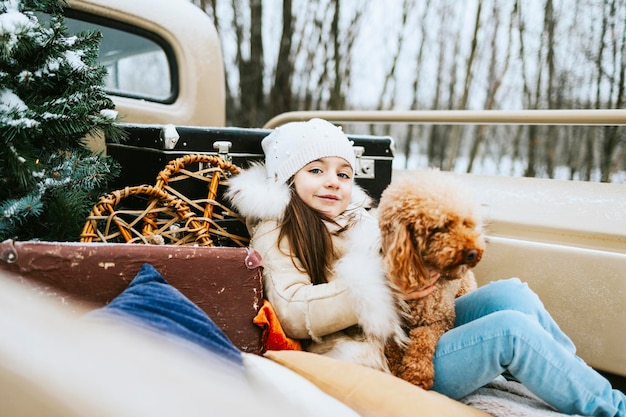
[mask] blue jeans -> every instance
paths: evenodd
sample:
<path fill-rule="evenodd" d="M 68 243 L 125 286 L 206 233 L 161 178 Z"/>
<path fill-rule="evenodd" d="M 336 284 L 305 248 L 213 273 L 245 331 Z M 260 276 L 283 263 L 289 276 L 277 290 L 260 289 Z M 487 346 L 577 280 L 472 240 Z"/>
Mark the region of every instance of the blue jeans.
<path fill-rule="evenodd" d="M 544 401 L 564 413 L 591 416 L 626 416 L 626 398 L 622 392 L 613 389 L 608 381 L 576 356 L 574 344 L 560 329 L 546 310 L 536 294 L 517 278 L 513 278 L 490 283 L 456 300 L 456 327 L 444 334 L 438 344 L 434 359 L 435 371 L 434 390 L 455 399 L 459 399 L 488 383 L 506 371 Z"/>

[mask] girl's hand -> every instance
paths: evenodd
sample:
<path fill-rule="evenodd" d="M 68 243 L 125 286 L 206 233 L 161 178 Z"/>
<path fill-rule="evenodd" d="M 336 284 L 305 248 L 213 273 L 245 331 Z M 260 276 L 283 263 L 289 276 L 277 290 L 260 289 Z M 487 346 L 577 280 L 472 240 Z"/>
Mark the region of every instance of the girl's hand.
<path fill-rule="evenodd" d="M 439 272 L 432 270 L 429 271 L 431 280 L 429 285 L 418 289 L 407 292 L 404 297 L 406 301 L 419 299 L 427 296 L 433 292 L 439 279 L 441 274 Z"/>

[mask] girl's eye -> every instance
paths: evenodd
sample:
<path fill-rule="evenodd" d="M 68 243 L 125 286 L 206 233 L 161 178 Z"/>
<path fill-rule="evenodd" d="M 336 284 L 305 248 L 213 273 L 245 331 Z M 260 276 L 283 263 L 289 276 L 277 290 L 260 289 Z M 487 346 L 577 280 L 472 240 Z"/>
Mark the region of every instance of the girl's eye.
<path fill-rule="evenodd" d="M 338 176 L 343 179 L 349 179 L 351 178 L 349 174 L 345 173 L 339 173 Z"/>
<path fill-rule="evenodd" d="M 308 171 L 313 174 L 318 174 L 322 172 L 323 171 L 319 168 L 312 168 Z"/>

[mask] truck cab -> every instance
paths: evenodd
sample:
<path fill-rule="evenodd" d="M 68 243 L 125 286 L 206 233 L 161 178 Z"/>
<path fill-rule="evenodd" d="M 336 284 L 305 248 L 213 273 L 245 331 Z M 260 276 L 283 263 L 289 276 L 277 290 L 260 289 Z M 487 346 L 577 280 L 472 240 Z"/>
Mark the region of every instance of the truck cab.
<path fill-rule="evenodd" d="M 130 2 L 119 0 L 70 0 L 65 10 L 67 27 L 74 33 L 86 30 L 99 30 L 103 35 L 100 47 L 100 61 L 109 71 L 106 87 L 115 103 L 121 122 L 133 123 L 220 126 L 225 125 L 225 78 L 223 58 L 218 35 L 210 18 L 187 0 L 164 1 L 136 0 Z"/>

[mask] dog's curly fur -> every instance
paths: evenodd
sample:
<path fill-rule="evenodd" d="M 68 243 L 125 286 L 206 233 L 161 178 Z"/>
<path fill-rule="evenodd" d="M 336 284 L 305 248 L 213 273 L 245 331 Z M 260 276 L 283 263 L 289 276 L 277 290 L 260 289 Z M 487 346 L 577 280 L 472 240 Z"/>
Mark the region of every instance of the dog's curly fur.
<path fill-rule="evenodd" d="M 425 389 L 430 389 L 435 381 L 433 357 L 438 341 L 442 334 L 453 327 L 455 319 L 454 304 L 455 298 L 476 288 L 476 281 L 471 270 L 481 259 L 485 246 L 478 209 L 469 194 L 450 174 L 434 170 L 424 170 L 415 175 L 403 177 L 391 183 L 382 195 L 378 208 L 378 214 L 382 237 L 383 257 L 387 275 L 398 293 L 399 304 L 406 314 L 405 325 L 409 340 L 404 347 L 392 341 L 387 344 L 386 354 L 392 374 Z M 440 273 L 433 292 L 420 299 L 404 301 L 401 295 L 430 286 L 433 280 L 431 272 Z"/>

